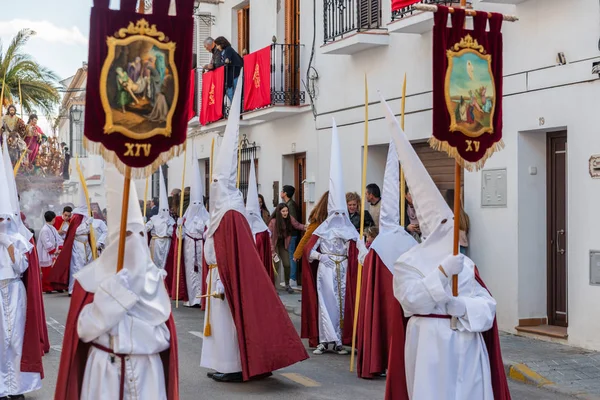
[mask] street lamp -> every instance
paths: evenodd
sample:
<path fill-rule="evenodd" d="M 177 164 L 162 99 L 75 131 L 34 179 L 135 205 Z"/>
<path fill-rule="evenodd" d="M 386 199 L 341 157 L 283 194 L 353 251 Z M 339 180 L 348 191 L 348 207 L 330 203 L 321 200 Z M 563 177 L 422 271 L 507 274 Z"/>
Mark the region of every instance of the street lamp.
<path fill-rule="evenodd" d="M 81 119 L 83 112 L 80 108 L 76 107 L 75 106 L 72 110 L 72 117 L 73 121 L 77 123 L 81 121 Z"/>

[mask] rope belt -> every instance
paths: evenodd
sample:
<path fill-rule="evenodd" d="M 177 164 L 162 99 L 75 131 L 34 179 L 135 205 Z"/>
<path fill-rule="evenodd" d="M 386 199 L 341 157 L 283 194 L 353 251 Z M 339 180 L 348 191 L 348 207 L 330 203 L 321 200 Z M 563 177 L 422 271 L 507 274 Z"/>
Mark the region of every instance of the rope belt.
<path fill-rule="evenodd" d="M 339 305 L 339 311 L 340 319 L 339 317 L 340 325 L 340 330 L 343 330 L 344 322 L 344 312 L 342 302 L 342 296 L 341 273 L 341 269 L 340 265 L 348 259 L 347 255 L 334 254 L 330 253 L 321 253 L 331 257 L 338 257 L 342 259 L 338 260 L 331 260 L 335 263 L 337 280 L 338 297 Z"/>
<path fill-rule="evenodd" d="M 81 239 L 75 238 L 75 240 L 79 242 L 85 244 L 86 242 L 87 244 L 89 240 L 87 238 L 83 239 Z"/>
<path fill-rule="evenodd" d="M 160 236 L 154 236 L 154 235 L 150 238 L 153 239 L 171 239 L 171 237 L 169 236 L 164 236 L 166 237 Z"/>
<path fill-rule="evenodd" d="M 203 237 L 197 238 L 193 237 L 186 233 L 185 236 L 190 239 L 194 241 L 194 272 L 198 273 L 199 272 L 198 261 L 199 257 L 198 256 L 197 242 L 199 241 L 203 241 Z"/>
<path fill-rule="evenodd" d="M 218 266 L 217 264 L 212 264 L 208 266 L 209 270 L 211 270 L 219 267 Z"/>
<path fill-rule="evenodd" d="M 99 344 L 95 343 L 91 343 L 92 346 L 100 350 L 109 354 L 111 359 L 111 363 L 114 363 L 116 356 L 121 360 L 121 372 L 120 383 L 119 396 L 119 400 L 124 400 L 125 371 L 125 361 L 128 356 L 129 355 L 116 353 L 110 349 Z"/>
<path fill-rule="evenodd" d="M 449 315 L 431 314 L 426 315 L 414 314 L 416 315 L 412 315 L 412 317 L 417 317 L 435 319 L 449 319 L 453 318 Z"/>

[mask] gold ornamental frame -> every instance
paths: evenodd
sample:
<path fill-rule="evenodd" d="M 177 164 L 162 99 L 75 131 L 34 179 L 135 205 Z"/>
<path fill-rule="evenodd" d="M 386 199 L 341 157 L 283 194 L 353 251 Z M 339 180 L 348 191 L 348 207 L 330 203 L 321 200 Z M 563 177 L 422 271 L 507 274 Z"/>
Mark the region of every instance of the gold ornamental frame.
<path fill-rule="evenodd" d="M 131 139 L 140 140 L 151 138 L 157 135 L 162 135 L 170 138 L 172 131 L 172 119 L 176 109 L 179 92 L 179 79 L 177 67 L 174 59 L 176 43 L 170 42 L 164 33 L 157 31 L 156 25 L 151 25 L 144 19 L 140 19 L 136 23 L 130 22 L 127 28 L 122 28 L 113 36 L 107 38 L 108 53 L 103 65 L 100 76 L 100 96 L 106 119 L 103 133 L 108 134 L 118 132 Z M 138 133 L 132 131 L 122 126 L 114 124 L 112 111 L 107 93 L 108 75 L 115 58 L 116 46 L 126 46 L 137 41 L 143 41 L 148 42 L 160 49 L 168 52 L 168 66 L 173 76 L 174 90 L 173 100 L 166 119 L 166 126 L 163 128 L 155 128 L 148 132 Z"/>
<path fill-rule="evenodd" d="M 492 56 L 486 53 L 486 49 L 468 34 L 460 40 L 460 42 L 455 44 L 451 49 L 447 50 L 448 65 L 446 70 L 444 95 L 445 95 L 447 110 L 450 115 L 450 125 L 449 129 L 452 133 L 458 131 L 471 138 L 477 138 L 486 133 L 494 134 L 494 127 L 493 122 L 496 108 L 497 96 L 494 76 L 491 67 L 491 62 Z M 490 114 L 490 126 L 482 128 L 476 132 L 470 131 L 457 124 L 455 113 L 451 111 L 453 104 L 450 92 L 450 80 L 454 65 L 454 58 L 462 56 L 467 53 L 474 54 L 487 62 L 488 70 L 494 92 L 492 108 Z"/>

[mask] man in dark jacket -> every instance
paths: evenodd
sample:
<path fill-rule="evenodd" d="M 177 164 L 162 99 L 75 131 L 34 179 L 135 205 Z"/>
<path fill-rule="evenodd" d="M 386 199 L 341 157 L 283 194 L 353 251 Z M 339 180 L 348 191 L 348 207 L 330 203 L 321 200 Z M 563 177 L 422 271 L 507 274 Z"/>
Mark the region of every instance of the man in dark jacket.
<path fill-rule="evenodd" d="M 302 223 L 297 203 L 293 199 L 295 192 L 295 188 L 290 185 L 284 185 L 280 194 L 281 198 L 288 208 L 290 216 Z M 290 286 L 293 287 L 297 286 L 297 264 L 293 257 L 298 241 L 299 233 L 296 229 L 292 229 L 290 244 L 288 248 L 290 259 Z"/>

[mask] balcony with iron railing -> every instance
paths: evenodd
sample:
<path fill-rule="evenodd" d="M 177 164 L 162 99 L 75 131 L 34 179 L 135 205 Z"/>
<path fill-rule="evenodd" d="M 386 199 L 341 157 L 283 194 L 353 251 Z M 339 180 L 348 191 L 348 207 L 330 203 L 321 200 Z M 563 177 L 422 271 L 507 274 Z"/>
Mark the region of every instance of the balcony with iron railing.
<path fill-rule="evenodd" d="M 388 37 L 386 29 L 382 27 L 381 0 L 323 0 L 323 30 L 324 34 L 322 50 L 323 54 L 352 54 L 375 47 L 388 45 Z"/>
<path fill-rule="evenodd" d="M 223 88 L 222 115 L 218 121 L 210 121 L 200 128 L 201 132 L 224 130 L 229 113 L 234 90 L 233 81 L 237 78 L 236 85 L 244 85 L 241 91 L 245 94 L 245 85 L 269 85 L 269 90 L 267 98 L 253 104 L 246 102 L 242 94 L 242 114 L 240 125 L 252 125 L 293 115 L 310 110 L 306 103 L 305 91 L 301 89 L 300 66 L 301 45 L 272 43 L 269 47 L 268 55 L 269 59 L 268 78 L 263 76 L 257 77 L 255 70 L 256 65 L 249 65 L 255 54 L 261 52 L 263 57 L 267 55 L 266 48 L 244 56 L 245 70 L 254 71 L 250 73 L 242 71 L 240 67 L 225 64 L 222 82 Z M 203 99 L 201 86 L 196 93 Z M 228 86 L 230 87 L 228 95 Z"/>
<path fill-rule="evenodd" d="M 391 21 L 388 25 L 389 32 L 394 33 L 403 33 L 422 34 L 431 31 L 434 23 L 433 18 L 433 13 L 420 11 L 414 7 L 418 4 L 451 6 L 456 7 L 460 6 L 460 0 L 421 0 L 413 4 L 396 10 L 392 9 L 392 16 Z M 467 3 L 467 9 L 472 7 L 470 0 Z"/>

